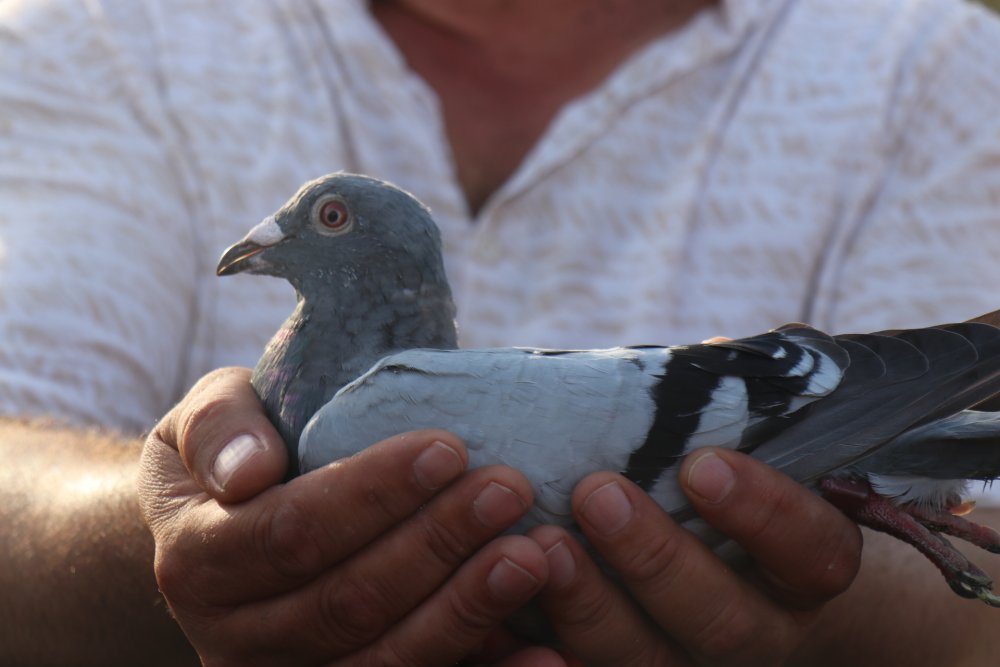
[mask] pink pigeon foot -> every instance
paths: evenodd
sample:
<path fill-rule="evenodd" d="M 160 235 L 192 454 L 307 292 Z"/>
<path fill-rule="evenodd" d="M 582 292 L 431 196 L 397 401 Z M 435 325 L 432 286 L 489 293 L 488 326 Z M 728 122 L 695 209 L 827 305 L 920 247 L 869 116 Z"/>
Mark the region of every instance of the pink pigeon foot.
<path fill-rule="evenodd" d="M 914 506 L 898 506 L 874 491 L 867 481 L 839 478 L 828 478 L 821 481 L 820 486 L 823 497 L 856 523 L 893 536 L 913 546 L 923 554 L 941 571 L 950 587 L 960 596 L 979 599 L 992 606 L 1000 607 L 1000 596 L 992 591 L 992 579 L 951 545 L 941 533 L 955 536 L 995 553 L 1000 553 L 1000 534 L 989 528 L 975 524 L 946 510 L 921 509 Z"/>

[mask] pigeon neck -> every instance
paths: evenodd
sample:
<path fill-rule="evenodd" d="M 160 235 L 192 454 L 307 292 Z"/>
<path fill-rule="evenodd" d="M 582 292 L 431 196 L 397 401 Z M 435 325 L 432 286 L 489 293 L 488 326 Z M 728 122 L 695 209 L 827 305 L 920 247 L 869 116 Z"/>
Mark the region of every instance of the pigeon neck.
<path fill-rule="evenodd" d="M 320 367 L 336 371 L 334 391 L 361 375 L 385 355 L 407 349 L 418 348 L 454 349 L 457 345 L 454 321 L 455 312 L 449 288 L 425 283 L 420 290 L 403 289 L 393 286 L 371 292 L 341 287 L 336 290 L 326 290 L 317 293 L 299 292 L 299 304 L 293 317 L 302 321 L 303 330 L 308 329 L 307 339 L 313 341 L 309 362 L 311 366 L 321 359 Z"/>
<path fill-rule="evenodd" d="M 337 286 L 295 285 L 298 296 L 297 307 L 270 343 L 254 372 L 252 383 L 263 401 L 268 414 L 290 448 L 292 476 L 297 470 L 297 445 L 299 437 L 309 418 L 341 388 L 367 371 L 381 358 L 394 352 L 418 347 L 448 349 L 456 348 L 454 307 L 446 280 L 424 282 L 420 289 L 378 288 L 376 282 L 344 278 Z"/>

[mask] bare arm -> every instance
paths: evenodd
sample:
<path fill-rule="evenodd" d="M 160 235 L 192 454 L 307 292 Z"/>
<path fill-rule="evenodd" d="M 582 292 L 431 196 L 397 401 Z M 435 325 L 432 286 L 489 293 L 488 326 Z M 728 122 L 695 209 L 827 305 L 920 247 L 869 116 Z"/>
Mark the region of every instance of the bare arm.
<path fill-rule="evenodd" d="M 936 569 L 921 555 L 907 545 L 885 535 L 866 530 L 862 566 L 854 585 L 843 595 L 824 608 L 811 636 L 791 664 L 821 667 L 825 665 L 934 664 L 968 667 L 995 664 L 1000 650 L 1000 611 L 973 600 L 961 600 L 944 583 Z M 955 544 L 996 581 L 1000 581 L 1000 556 L 967 546 L 956 539 Z M 971 518 L 980 523 L 1000 529 L 1000 508 L 988 507 L 975 510 Z"/>
<path fill-rule="evenodd" d="M 75 431 L 44 424 L 0 419 L 0 536 L 0 664 L 185 665 L 199 662 L 165 607 L 152 574 L 153 542 L 140 514 L 134 486 L 141 443 L 102 433 Z"/>

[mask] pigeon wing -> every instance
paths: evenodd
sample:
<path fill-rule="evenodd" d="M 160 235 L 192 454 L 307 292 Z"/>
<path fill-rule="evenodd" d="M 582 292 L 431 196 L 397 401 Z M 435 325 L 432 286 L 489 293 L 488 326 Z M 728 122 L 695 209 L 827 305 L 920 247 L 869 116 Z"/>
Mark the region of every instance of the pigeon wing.
<path fill-rule="evenodd" d="M 833 471 L 866 458 L 909 429 L 953 414 L 980 401 L 1000 389 L 1000 330 L 988 325 L 968 323 L 891 333 L 841 336 L 835 338 L 851 354 L 851 364 L 840 387 L 826 399 L 812 403 L 798 415 L 788 427 L 748 445 L 755 456 L 804 483 L 812 482 Z"/>
<path fill-rule="evenodd" d="M 935 479 L 968 479 L 993 480 L 1000 469 L 1000 413 L 965 410 L 952 416 L 936 420 L 908 431 L 892 441 L 872 456 L 858 463 L 868 472 L 885 475 L 903 475 L 925 477 Z"/>
<path fill-rule="evenodd" d="M 350 454 L 395 433 L 422 428 L 447 428 L 466 440 L 472 467 L 502 462 L 519 468 L 532 480 L 541 514 L 535 520 L 567 520 L 571 489 L 586 473 L 603 469 L 621 470 L 667 507 L 682 499 L 672 469 L 683 455 L 704 444 L 738 447 L 748 426 L 767 419 L 786 417 L 837 387 L 847 362 L 847 354 L 827 335 L 807 328 L 774 332 L 725 344 L 665 348 L 652 346 L 598 351 L 516 350 L 412 350 L 387 357 L 359 379 L 345 387 L 310 421 L 299 444 L 300 463 L 305 471 Z"/>
<path fill-rule="evenodd" d="M 645 439 L 655 411 L 649 386 L 655 379 L 641 367 L 669 353 L 665 351 L 616 349 L 603 351 L 573 352 L 515 349 L 489 350 L 410 350 L 387 357 L 356 381 L 346 386 L 314 416 L 301 436 L 299 456 L 303 472 L 355 452 L 382 439 L 407 430 L 442 427 L 460 436 L 468 447 L 471 468 L 500 463 L 517 467 L 530 478 L 536 493 L 536 522 L 569 522 L 569 498 L 576 481 L 590 471 L 623 468 L 631 452 Z"/>

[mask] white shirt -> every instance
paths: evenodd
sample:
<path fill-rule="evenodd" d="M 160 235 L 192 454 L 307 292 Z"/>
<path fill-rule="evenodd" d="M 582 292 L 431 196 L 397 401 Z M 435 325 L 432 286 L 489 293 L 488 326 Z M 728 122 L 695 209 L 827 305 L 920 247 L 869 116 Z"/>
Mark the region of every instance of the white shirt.
<path fill-rule="evenodd" d="M 837 332 L 959 321 L 1000 306 L 1000 24 L 983 9 L 946 0 L 733 0 L 699 14 L 688 26 L 635 52 L 597 89 L 565 108 L 510 180 L 471 218 L 456 178 L 435 95 L 411 70 L 360 0 L 242 0 L 238 6 L 194 0 L 6 0 L 0 7 L 0 413 L 51 414 L 71 422 L 104 424 L 135 432 L 147 428 L 203 373 L 226 364 L 252 365 L 294 302 L 290 286 L 271 278 L 214 276 L 217 256 L 309 179 L 342 168 L 396 181 L 430 205 L 443 231 L 463 345 L 609 346 L 619 344 L 696 342 L 711 335 L 749 335 L 795 319 Z"/>

